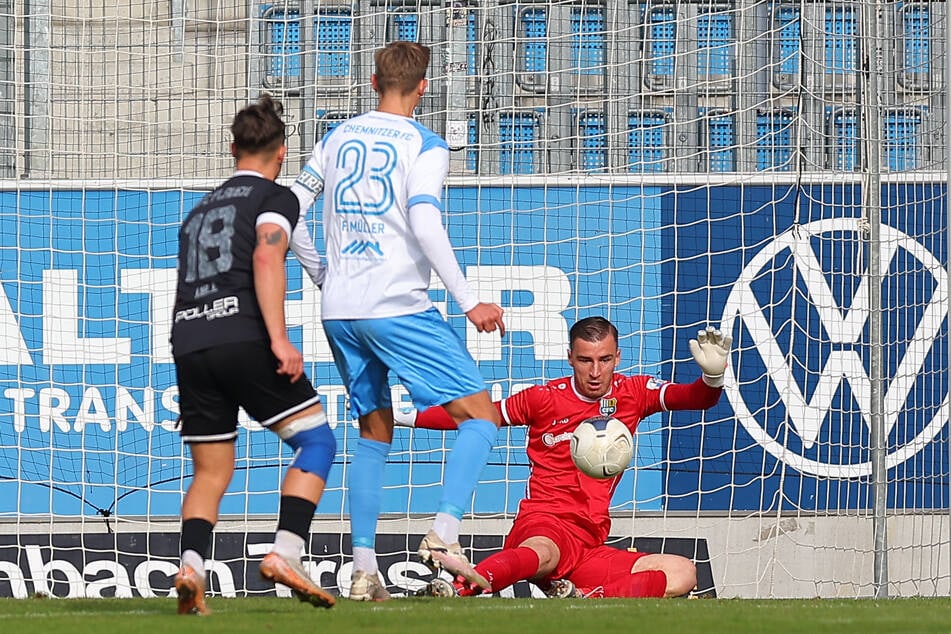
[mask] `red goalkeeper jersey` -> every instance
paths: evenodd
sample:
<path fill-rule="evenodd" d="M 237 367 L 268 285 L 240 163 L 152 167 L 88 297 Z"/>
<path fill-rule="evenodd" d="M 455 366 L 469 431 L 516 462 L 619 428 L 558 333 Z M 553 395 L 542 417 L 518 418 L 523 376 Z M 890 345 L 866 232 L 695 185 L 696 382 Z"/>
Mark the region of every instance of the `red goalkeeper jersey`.
<path fill-rule="evenodd" d="M 611 416 L 623 422 L 634 433 L 642 418 L 661 411 L 709 408 L 717 402 L 722 389 L 709 387 L 700 379 L 690 384 L 667 383 L 648 376 L 627 376 L 615 373 L 609 393 L 596 400 L 585 398 L 575 391 L 572 377 L 559 378 L 543 385 L 533 386 L 496 403 L 505 424 L 528 426 L 527 453 L 531 469 L 525 498 L 520 502 L 519 515 L 537 512 L 560 517 L 590 534 L 593 543 L 600 544 L 606 540 L 610 529 L 609 504 L 621 476 L 605 479 L 591 478 L 577 469 L 570 456 L 570 441 L 573 431 L 583 420 L 595 416 Z M 442 407 L 434 407 L 418 414 L 414 425 L 419 428 L 452 429 L 456 425 Z"/>
<path fill-rule="evenodd" d="M 520 502 L 519 513 L 540 512 L 565 518 L 589 533 L 596 544 L 604 543 L 610 529 L 609 505 L 621 475 L 606 479 L 591 478 L 577 469 L 570 456 L 570 440 L 575 429 L 585 419 L 596 416 L 611 416 L 621 421 L 634 433 L 640 421 L 647 416 L 665 410 L 662 395 L 671 386 L 646 376 L 626 376 L 615 373 L 609 393 L 594 401 L 577 394 L 571 377 L 560 378 L 543 385 L 528 388 L 503 400 L 498 404 L 504 420 L 508 425 L 528 425 L 527 453 L 531 467 L 525 498 Z"/>

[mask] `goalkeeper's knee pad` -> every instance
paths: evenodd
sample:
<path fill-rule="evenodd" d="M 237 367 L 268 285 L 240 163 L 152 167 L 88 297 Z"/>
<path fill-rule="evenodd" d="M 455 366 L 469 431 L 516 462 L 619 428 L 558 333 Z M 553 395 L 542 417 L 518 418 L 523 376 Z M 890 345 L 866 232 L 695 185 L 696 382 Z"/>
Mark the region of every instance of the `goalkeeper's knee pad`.
<path fill-rule="evenodd" d="M 296 452 L 293 460 L 290 466 L 321 477 L 325 482 L 336 453 L 336 440 L 327 423 L 325 412 L 319 413 L 301 417 L 277 431 L 281 439 Z"/>

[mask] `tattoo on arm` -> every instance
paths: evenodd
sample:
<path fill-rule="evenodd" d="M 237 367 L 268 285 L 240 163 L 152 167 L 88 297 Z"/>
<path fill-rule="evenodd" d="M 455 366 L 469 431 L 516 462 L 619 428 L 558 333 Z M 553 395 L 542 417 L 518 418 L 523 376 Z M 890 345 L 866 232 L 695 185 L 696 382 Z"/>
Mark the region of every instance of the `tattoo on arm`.
<path fill-rule="evenodd" d="M 283 231 L 278 229 L 270 232 L 263 232 L 258 234 L 258 244 L 274 245 L 278 245 L 282 242 L 283 236 Z"/>

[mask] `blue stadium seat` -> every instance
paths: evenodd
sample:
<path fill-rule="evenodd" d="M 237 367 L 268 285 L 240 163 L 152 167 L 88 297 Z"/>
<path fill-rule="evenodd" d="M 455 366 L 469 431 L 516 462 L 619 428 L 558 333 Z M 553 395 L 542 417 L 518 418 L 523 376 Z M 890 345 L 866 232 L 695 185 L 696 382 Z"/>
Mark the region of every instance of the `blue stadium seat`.
<path fill-rule="evenodd" d="M 646 75 L 645 80 L 648 86 L 655 87 L 667 86 L 671 83 L 675 72 L 675 60 L 677 31 L 676 12 L 673 6 L 665 6 L 651 9 L 646 13 L 647 45 L 646 55 L 647 59 Z"/>
<path fill-rule="evenodd" d="M 799 6 L 784 3 L 776 8 L 773 15 L 774 24 L 773 29 L 774 34 L 772 60 L 777 66 L 773 72 L 780 76 L 774 78 L 774 85 L 789 85 L 799 76 L 802 58 L 801 35 L 801 10 Z"/>
<path fill-rule="evenodd" d="M 733 13 L 726 11 L 715 11 L 716 7 L 703 7 L 697 19 L 697 54 L 698 74 L 700 78 L 713 79 L 718 79 L 732 76 L 734 64 L 734 49 L 733 44 L 734 36 Z"/>
<path fill-rule="evenodd" d="M 579 167 L 585 171 L 604 171 L 608 164 L 607 150 L 606 119 L 603 111 L 585 110 L 578 113 L 577 122 L 579 141 L 578 145 L 579 159 Z"/>
<path fill-rule="evenodd" d="M 350 74 L 351 63 L 352 13 L 350 9 L 342 8 L 320 8 L 315 19 L 315 31 L 317 39 L 317 64 L 316 69 L 318 77 L 333 78 L 348 78 Z"/>
<path fill-rule="evenodd" d="M 300 14 L 298 10 L 285 10 L 278 8 L 266 8 L 262 16 L 265 22 L 266 38 L 266 53 L 268 57 L 268 78 L 279 83 L 288 83 L 300 80 L 302 74 L 301 53 L 301 33 Z"/>
<path fill-rule="evenodd" d="M 731 114 L 721 113 L 709 110 L 701 120 L 705 122 L 707 147 L 707 169 L 711 172 L 730 172 L 736 170 L 736 135 L 735 116 Z"/>
<path fill-rule="evenodd" d="M 891 110 L 885 115 L 885 141 L 884 145 L 886 165 L 890 171 L 909 171 L 918 168 L 921 157 L 921 130 L 923 117 L 920 108 L 900 108 Z"/>
<path fill-rule="evenodd" d="M 790 171 L 792 167 L 792 156 L 793 122 L 794 112 L 790 109 L 778 109 L 758 112 L 756 116 L 756 170 Z"/>
<path fill-rule="evenodd" d="M 833 109 L 828 114 L 828 125 L 831 148 L 831 169 L 845 171 L 854 171 L 858 166 L 858 159 L 859 119 L 855 110 L 849 108 Z"/>
<path fill-rule="evenodd" d="M 629 172 L 650 173 L 657 173 L 666 171 L 665 159 L 667 159 L 668 145 L 666 141 L 668 117 L 663 112 L 653 111 L 629 112 L 628 125 L 628 168 Z"/>
<path fill-rule="evenodd" d="M 604 8 L 580 6 L 571 8 L 571 50 L 570 67 L 573 72 L 584 75 L 604 74 L 606 58 L 606 40 Z"/>
<path fill-rule="evenodd" d="M 825 13 L 825 67 L 828 72 L 835 74 L 853 74 L 857 67 L 858 26 L 854 7 L 844 6 L 828 6 Z"/>
<path fill-rule="evenodd" d="M 500 164 L 500 173 L 504 175 L 513 174 L 532 174 L 536 172 L 536 167 L 538 151 L 537 142 L 540 136 L 540 120 L 537 114 L 532 112 L 508 112 L 501 113 L 499 118 Z"/>

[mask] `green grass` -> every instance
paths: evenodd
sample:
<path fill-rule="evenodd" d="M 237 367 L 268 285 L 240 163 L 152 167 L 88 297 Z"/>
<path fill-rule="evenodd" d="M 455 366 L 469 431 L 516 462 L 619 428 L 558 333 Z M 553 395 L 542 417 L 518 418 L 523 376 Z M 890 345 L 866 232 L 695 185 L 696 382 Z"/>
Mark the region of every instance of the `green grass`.
<path fill-rule="evenodd" d="M 315 609 L 288 598 L 212 599 L 207 602 L 214 613 L 207 617 L 177 617 L 172 599 L 105 599 L 83 600 L 53 599 L 0 599 L 0 633 L 15 634 L 38 632 L 53 634 L 130 634 L 164 632 L 179 634 L 194 632 L 231 634 L 273 632 L 290 634 L 432 632 L 487 634 L 510 632 L 521 634 L 579 633 L 664 634 L 726 632 L 730 634 L 822 634 L 827 632 L 836 634 L 894 632 L 922 633 L 951 631 L 951 599 L 829 600 L 624 600 L 443 599 L 405 598 L 378 604 L 353 603 L 344 600 L 331 610 Z"/>

